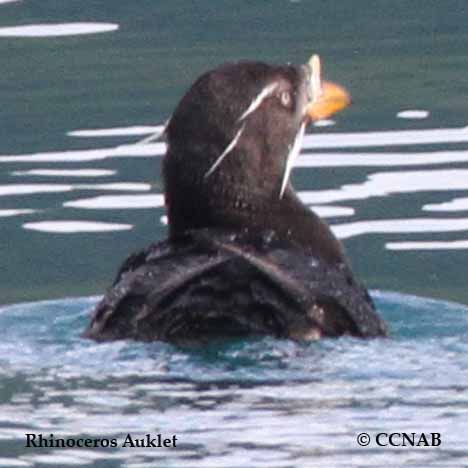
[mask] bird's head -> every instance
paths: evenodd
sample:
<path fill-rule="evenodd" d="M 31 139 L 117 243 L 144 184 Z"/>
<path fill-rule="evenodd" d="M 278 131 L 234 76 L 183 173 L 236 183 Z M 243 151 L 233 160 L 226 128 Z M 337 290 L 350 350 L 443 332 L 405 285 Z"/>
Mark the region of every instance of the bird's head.
<path fill-rule="evenodd" d="M 242 62 L 223 65 L 202 75 L 182 98 L 171 118 L 166 131 L 168 148 L 163 167 L 169 222 L 173 230 L 202 227 L 236 227 L 236 219 L 241 223 L 247 216 L 257 216 L 256 211 L 277 205 L 291 188 L 288 178 L 295 158 L 299 152 L 306 125 L 313 121 L 325 118 L 347 107 L 350 102 L 349 94 L 340 86 L 322 80 L 320 59 L 314 55 L 308 64 L 276 66 L 258 62 Z"/>

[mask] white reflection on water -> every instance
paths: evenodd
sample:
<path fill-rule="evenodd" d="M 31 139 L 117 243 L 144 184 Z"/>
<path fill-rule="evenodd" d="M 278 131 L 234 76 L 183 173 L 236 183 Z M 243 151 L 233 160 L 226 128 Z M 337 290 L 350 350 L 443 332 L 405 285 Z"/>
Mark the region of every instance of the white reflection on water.
<path fill-rule="evenodd" d="M 370 132 L 342 133 L 337 134 L 335 133 L 315 135 L 317 134 L 305 135 L 303 149 L 318 148 L 339 148 L 356 147 L 412 145 L 424 144 L 453 143 L 468 142 L 468 127 L 451 129 L 447 128 L 419 130 L 388 131 Z"/>
<path fill-rule="evenodd" d="M 468 249 L 468 240 L 464 239 L 465 240 L 445 241 L 413 241 L 391 242 L 385 244 L 386 249 L 391 250 L 397 250 L 401 251 L 408 250 L 447 250 Z"/>
<path fill-rule="evenodd" d="M 336 224 L 331 227 L 337 237 L 343 239 L 359 235 L 373 233 L 414 233 L 437 232 L 447 232 L 468 230 L 468 218 L 452 218 L 448 219 L 426 218 L 405 218 L 401 219 L 385 219 L 360 221 L 342 224 Z"/>
<path fill-rule="evenodd" d="M 23 224 L 24 229 L 53 233 L 83 233 L 121 231 L 129 230 L 133 228 L 133 226 L 129 224 L 121 224 L 87 221 L 63 220 L 58 221 L 46 221 L 27 223 Z"/>
<path fill-rule="evenodd" d="M 351 216 L 355 214 L 355 210 L 349 207 L 333 206 L 310 206 L 310 210 L 311 209 L 317 214 L 322 217 L 338 217 Z"/>
<path fill-rule="evenodd" d="M 124 182 L 120 183 L 98 184 L 67 184 L 10 184 L 0 185 L 0 196 L 33 195 L 31 194 L 47 193 L 68 192 L 76 190 L 93 190 L 116 191 L 148 191 L 152 188 L 150 184 L 142 183 L 133 183 Z"/>
<path fill-rule="evenodd" d="M 322 217 L 336 217 L 351 216 L 355 214 L 355 210 L 353 208 L 341 206 L 327 206 L 313 205 L 308 207 L 318 215 Z M 301 193 L 299 193 L 299 197 L 302 199 Z"/>
<path fill-rule="evenodd" d="M 0 185 L 0 196 L 23 195 L 42 193 L 64 192 L 70 191 L 74 188 L 70 185 L 52 184 L 8 184 L 6 185 Z"/>
<path fill-rule="evenodd" d="M 74 23 L 37 24 L 6 27 L 0 28 L 0 37 L 52 37 L 78 35 L 101 33 L 114 31 L 119 28 L 119 24 L 109 23 L 78 22 Z"/>
<path fill-rule="evenodd" d="M 31 209 L 0 209 L 0 217 L 11 217 L 21 215 L 30 214 L 35 212 L 35 210 Z"/>
<path fill-rule="evenodd" d="M 14 171 L 10 174 L 17 176 L 28 176 L 51 177 L 103 177 L 115 175 L 117 172 L 116 170 L 96 169 L 36 169 L 32 170 L 18 171 Z"/>
<path fill-rule="evenodd" d="M 468 150 L 454 150 L 452 151 L 412 152 L 401 152 L 395 153 L 391 152 L 353 153 L 303 153 L 296 161 L 295 167 L 362 167 L 383 166 L 381 167 L 402 166 L 433 165 L 445 164 L 459 162 L 468 162 Z"/>
<path fill-rule="evenodd" d="M 315 121 L 313 125 L 316 127 L 326 127 L 333 126 L 337 123 L 334 120 L 330 119 L 323 119 L 321 120 Z"/>
<path fill-rule="evenodd" d="M 446 169 L 441 170 L 402 171 L 394 172 L 381 172 L 368 175 L 368 179 L 364 183 L 344 185 L 340 189 L 309 191 L 304 191 L 302 196 L 304 201 L 308 203 L 324 203 L 347 200 L 357 200 L 380 196 L 386 196 L 391 194 L 436 191 L 459 190 L 468 190 L 468 169 Z"/>
<path fill-rule="evenodd" d="M 164 128 L 163 124 L 156 126 L 140 126 L 118 127 L 111 128 L 91 129 L 74 130 L 67 133 L 68 136 L 79 137 L 86 137 L 90 138 L 103 137 L 132 136 L 137 136 L 154 134 L 161 132 Z"/>
<path fill-rule="evenodd" d="M 425 211 L 468 211 L 468 197 L 462 198 L 456 198 L 448 202 L 433 204 L 428 204 L 424 205 L 422 209 Z"/>
<path fill-rule="evenodd" d="M 123 145 L 99 149 L 79 150 L 44 152 L 14 155 L 0 155 L 0 163 L 35 163 L 52 162 L 69 163 L 103 160 L 108 158 L 119 157 L 137 157 L 162 156 L 166 150 L 166 145 L 163 143 L 153 143 L 151 144 L 139 145 L 133 144 Z"/>
<path fill-rule="evenodd" d="M 117 195 L 99 196 L 90 198 L 75 200 L 64 203 L 65 207 L 88 209 L 134 209 L 159 208 L 164 206 L 164 196 L 160 194 L 149 194 L 147 195 Z"/>
<path fill-rule="evenodd" d="M 20 460 L 16 460 L 11 458 L 4 458 L 0 457 L 0 467 L 10 468 L 23 467 L 30 467 L 34 466 L 32 461 L 30 462 Z M 6 1 L 4 0 L 0 0 L 0 4 L 2 1 Z"/>
<path fill-rule="evenodd" d="M 397 113 L 397 118 L 406 119 L 425 119 L 429 117 L 430 113 L 429 111 L 425 110 L 405 110 Z"/>

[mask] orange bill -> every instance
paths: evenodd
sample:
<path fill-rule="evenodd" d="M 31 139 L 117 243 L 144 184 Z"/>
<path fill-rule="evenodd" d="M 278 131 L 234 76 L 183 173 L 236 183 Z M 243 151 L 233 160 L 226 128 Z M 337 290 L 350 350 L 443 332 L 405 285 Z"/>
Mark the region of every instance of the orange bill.
<path fill-rule="evenodd" d="M 336 113 L 348 107 L 351 103 L 351 96 L 344 88 L 334 83 L 323 81 L 321 84 L 321 92 L 319 96 L 308 104 L 306 108 L 306 114 L 311 121 L 315 121 L 327 118 Z"/>

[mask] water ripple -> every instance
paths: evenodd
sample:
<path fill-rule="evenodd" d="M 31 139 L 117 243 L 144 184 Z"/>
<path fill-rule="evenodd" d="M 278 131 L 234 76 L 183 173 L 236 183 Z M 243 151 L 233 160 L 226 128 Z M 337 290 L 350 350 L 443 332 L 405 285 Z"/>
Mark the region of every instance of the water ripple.
<path fill-rule="evenodd" d="M 416 461 L 426 466 L 438 459 L 461 460 L 466 444 L 464 437 L 468 404 L 467 368 L 468 308 L 456 304 L 374 290 L 373 296 L 392 329 L 392 338 L 367 341 L 349 338 L 304 344 L 271 339 L 237 341 L 195 349 L 183 349 L 162 343 L 143 344 L 124 341 L 100 344 L 79 338 L 96 298 L 74 299 L 25 304 L 0 308 L 0 327 L 11 330 L 0 343 L 2 383 L 0 426 L 0 451 L 13 444 L 24 443 L 26 431 L 75 439 L 82 437 L 113 438 L 121 445 L 128 433 L 134 438 L 152 434 L 176 435 L 179 442 L 177 449 L 50 449 L 30 448 L 17 459 L 24 464 L 52 463 L 64 466 L 110 460 L 118 466 L 137 466 L 142 462 L 172 466 L 288 466 L 290 460 L 308 467 L 311 461 L 328 466 L 349 465 L 349 458 L 363 461 L 367 450 L 357 450 L 355 438 L 359 432 L 440 431 L 445 444 L 437 450 L 371 451 L 373 464 L 407 465 Z M 0 459 L 6 465 L 8 458 Z"/>
<path fill-rule="evenodd" d="M 109 23 L 75 22 L 77 23 L 34 24 L 17 26 L 5 27 L 0 28 L 0 37 L 53 37 L 77 35 L 101 33 L 115 31 L 119 28 L 118 24 Z"/>
<path fill-rule="evenodd" d="M 32 222 L 23 224 L 23 228 L 29 230 L 52 233 L 70 234 L 71 233 L 90 233 L 103 232 L 124 231 L 132 229 L 134 227 L 129 224 L 121 224 L 90 221 L 61 220 L 59 221 L 48 221 Z"/>

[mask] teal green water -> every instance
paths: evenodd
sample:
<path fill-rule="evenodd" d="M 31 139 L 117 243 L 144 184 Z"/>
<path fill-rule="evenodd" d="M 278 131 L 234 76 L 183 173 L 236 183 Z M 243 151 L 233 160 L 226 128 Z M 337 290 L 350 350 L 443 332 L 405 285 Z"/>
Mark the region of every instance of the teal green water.
<path fill-rule="evenodd" d="M 262 467 L 266 468 L 368 466 L 464 466 L 466 462 L 466 413 L 468 409 L 467 370 L 468 308 L 451 303 L 375 291 L 373 297 L 392 330 L 392 338 L 368 341 L 348 338 L 304 344 L 272 339 L 227 342 L 199 349 L 180 349 L 164 343 L 140 344 L 129 342 L 99 344 L 79 338 L 96 298 L 38 302 L 0 308 L 0 327 L 10 331 L 0 344 L 0 466 L 49 467 L 194 467 Z M 439 433 L 443 445 L 436 447 L 379 447 L 376 443 L 377 434 L 394 432 Z M 47 446 L 26 447 L 27 434 L 42 434 L 45 439 L 92 439 L 116 440 L 116 447 L 70 448 Z M 178 438 L 176 448 L 122 447 L 129 433 L 134 440 L 149 434 Z M 355 440 L 364 431 L 373 438 L 368 447 L 360 447 Z"/>
<path fill-rule="evenodd" d="M 127 142 L 136 142 L 140 137 L 102 138 L 73 138 L 66 133 L 73 130 L 160 124 L 169 116 L 178 99 L 200 73 L 224 61 L 246 58 L 278 62 L 305 62 L 313 51 L 322 54 L 326 76 L 347 86 L 353 95 L 355 105 L 338 117 L 336 126 L 312 130 L 319 133 L 359 132 L 394 129 L 453 128 L 466 126 L 468 83 L 465 79 L 468 39 L 466 2 L 452 0 L 442 3 L 435 1 L 315 1 L 182 1 L 43 1 L 8 2 L 1 7 L 0 27 L 44 23 L 96 21 L 119 24 L 119 30 L 107 33 L 46 38 L 0 37 L 0 53 L 5 58 L 0 76 L 1 123 L 0 128 L 0 155 L 12 155 L 110 147 Z M 1 237 L 0 256 L 5 264 L 0 273 L 0 295 L 2 303 L 100 293 L 109 282 L 120 262 L 130 252 L 166 235 L 159 221 L 163 209 L 127 210 L 86 210 L 63 208 L 64 202 L 103 194 L 98 190 L 60 193 L 0 196 L 3 209 L 33 208 L 38 213 L 0 219 Z M 466 231 L 441 233 L 361 235 L 344 241 L 356 268 L 369 286 L 468 302 L 464 278 L 467 251 L 387 251 L 384 242 L 406 240 L 458 240 L 466 238 Z M 118 170 L 115 176 L 97 179 L 81 178 L 78 183 L 127 182 L 151 183 L 155 192 L 160 191 L 159 158 L 128 158 L 86 162 L 39 163 L 2 161 L 0 184 L 51 184 L 77 182 L 66 177 L 14 176 L 12 172 L 42 168 L 100 168 Z M 461 194 L 447 186 L 445 192 L 420 191 L 346 202 L 357 211 L 352 218 L 330 218 L 331 224 L 356 220 L 425 217 L 432 215 L 419 210 L 424 203 L 446 201 Z M 348 167 L 343 168 L 297 169 L 292 177 L 298 187 L 306 190 L 338 187 L 343 184 L 362 182 L 381 167 Z M 133 224 L 132 231 L 91 234 L 62 235 L 22 230 L 22 223 L 62 219 L 91 220 Z M 386 152 L 466 151 L 467 143 L 390 147 Z M 396 119 L 396 112 L 407 109 L 428 109 L 430 118 L 422 120 Z M 463 168 L 467 164 L 459 163 L 427 168 Z M 463 213 L 439 213 L 440 218 L 463 217 Z M 369 154 L 383 148 L 371 147 L 362 149 Z"/>
<path fill-rule="evenodd" d="M 0 304 L 14 304 L 0 309 L 0 328 L 6 331 L 0 347 L 0 466 L 192 467 L 219 466 L 466 466 L 467 360 L 467 310 L 468 298 L 466 279 L 468 232 L 468 59 L 468 3 L 464 0 L 399 0 L 389 1 L 275 0 L 170 0 L 23 0 L 0 3 L 0 255 Z M 159 200 L 161 148 L 118 147 L 136 142 L 148 134 L 132 135 L 128 127 L 160 125 L 169 117 L 179 98 L 200 73 L 225 61 L 244 59 L 303 63 L 315 52 L 322 56 L 326 77 L 347 86 L 353 97 L 353 106 L 338 116 L 333 126 L 312 128 L 292 177 L 304 200 L 325 215 L 345 245 L 357 273 L 374 292 L 378 307 L 392 327 L 392 339 L 367 342 L 343 339 L 302 346 L 291 342 L 270 340 L 231 343 L 196 352 L 159 344 L 149 346 L 131 343 L 93 344 L 79 338 L 92 306 L 112 280 L 119 265 L 129 253 L 167 235 Z M 114 437 L 151 432 L 180 435 L 182 445 L 176 451 L 129 450 L 25 449 L 24 434 L 31 431 L 70 437 Z M 381 431 L 441 432 L 442 448 L 390 449 L 358 447 L 354 440 L 360 431 L 374 435 Z M 55 37 L 25 37 L 2 28 L 74 22 L 118 24 L 114 31 Z M 126 128 L 122 136 L 72 136 L 69 131 Z M 426 111 L 399 119 L 398 112 L 410 110 Z M 149 195 L 152 206 L 143 208 L 141 195 Z M 82 170 L 110 170 L 83 175 Z M 72 232 L 50 232 L 68 226 Z"/>
<path fill-rule="evenodd" d="M 322 54 L 327 76 L 347 86 L 353 94 L 354 106 L 339 117 L 337 125 L 316 132 L 331 132 L 460 127 L 466 125 L 467 68 L 465 54 L 468 43 L 466 1 L 401 1 L 387 2 L 279 1 L 203 1 L 188 3 L 184 1 L 92 2 L 87 0 L 63 2 L 47 0 L 1 4 L 1 26 L 47 23 L 89 21 L 117 23 L 121 27 L 115 32 L 77 36 L 34 38 L 0 37 L 0 52 L 5 59 L 0 77 L 2 114 L 0 154 L 7 155 L 108 147 L 139 138 L 72 138 L 66 132 L 82 128 L 105 128 L 159 124 L 168 117 L 182 94 L 200 73 L 222 62 L 246 58 L 280 62 L 304 62 L 313 51 Z M 132 251 L 166 235 L 158 220 L 163 209 L 91 211 L 65 209 L 63 202 L 99 194 L 79 191 L 72 193 L 0 196 L 2 208 L 31 208 L 41 210 L 33 214 L 0 219 L 1 238 L 0 253 L 5 265 L 1 272 L 0 292 L 3 303 L 98 293 L 108 284 L 122 258 Z M 389 252 L 382 247 L 388 235 L 365 235 L 345 241 L 356 269 L 370 286 L 468 302 L 463 272 L 467 251 Z M 70 179 L 11 175 L 15 171 L 36 168 L 111 168 L 119 172 L 108 181 L 146 182 L 159 192 L 159 158 L 125 158 L 81 163 L 1 163 L 0 184 L 68 183 Z M 347 203 L 357 211 L 353 219 L 427 216 L 418 209 L 426 201 L 450 199 L 453 193 L 448 186 L 446 194 L 423 192 Z M 69 219 L 132 223 L 134 230 L 117 233 L 57 235 L 22 230 L 24 222 Z M 377 168 L 321 169 L 297 170 L 293 176 L 297 186 L 304 189 L 325 188 L 363 179 Z M 431 112 L 426 120 L 404 120 L 394 117 L 399 110 L 423 108 Z M 423 235 L 403 234 L 389 238 L 458 239 L 466 237 L 466 232 Z M 453 145 L 417 146 L 416 151 L 466 148 L 467 144 Z M 95 179 L 81 179 L 79 183 L 93 183 Z M 408 149 L 394 146 L 389 151 Z"/>

